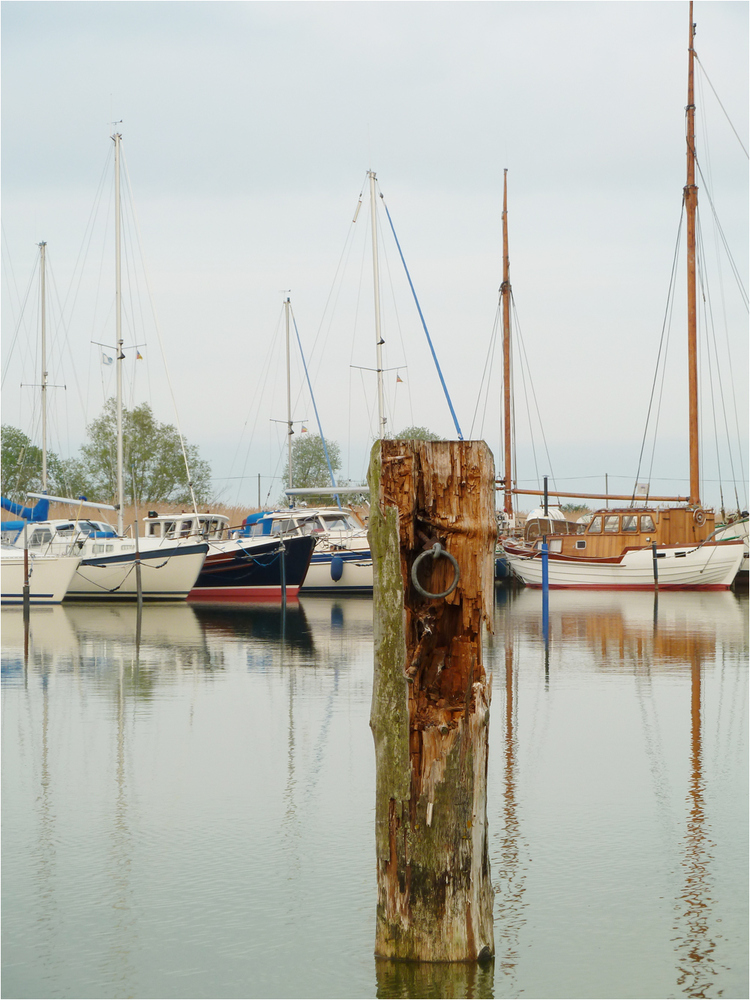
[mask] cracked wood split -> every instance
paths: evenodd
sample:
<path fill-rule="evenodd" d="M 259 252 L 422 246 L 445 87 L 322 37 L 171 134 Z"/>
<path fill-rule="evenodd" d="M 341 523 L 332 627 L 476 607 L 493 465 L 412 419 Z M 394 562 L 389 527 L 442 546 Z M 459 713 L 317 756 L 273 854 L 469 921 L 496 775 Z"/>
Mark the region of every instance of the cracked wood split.
<path fill-rule="evenodd" d="M 376 954 L 383 957 L 433 961 L 482 960 L 493 956 L 492 894 L 487 843 L 486 788 L 490 686 L 482 661 L 482 628 L 490 623 L 494 590 L 494 471 L 491 453 L 483 442 L 379 441 L 373 448 L 369 476 L 373 505 L 369 524 L 374 566 L 375 670 L 371 721 L 376 749 L 376 828 L 378 895 Z M 432 600 L 421 597 L 411 583 L 411 568 L 416 557 L 437 541 L 459 561 L 460 584 L 448 597 Z M 425 588 L 436 594 L 449 587 L 454 571 L 449 559 L 424 560 L 418 569 Z"/>

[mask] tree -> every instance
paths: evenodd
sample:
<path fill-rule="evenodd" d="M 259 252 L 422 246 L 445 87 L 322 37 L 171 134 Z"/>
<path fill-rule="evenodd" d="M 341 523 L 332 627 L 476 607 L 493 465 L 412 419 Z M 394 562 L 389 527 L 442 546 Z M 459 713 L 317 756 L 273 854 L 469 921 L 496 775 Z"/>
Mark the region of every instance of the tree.
<path fill-rule="evenodd" d="M 4 496 L 23 498 L 28 490 L 38 491 L 41 487 L 42 455 L 41 449 L 32 444 L 28 436 L 18 429 L 9 425 L 2 425 L 1 434 L 1 489 Z"/>
<path fill-rule="evenodd" d="M 420 440 L 425 441 L 436 441 L 443 440 L 440 436 L 432 432 L 424 426 L 410 426 L 398 433 L 393 435 L 394 439 Z"/>
<path fill-rule="evenodd" d="M 3 424 L 1 433 L 2 445 L 1 487 L 3 495 L 14 499 L 23 500 L 29 491 L 40 492 L 42 488 L 42 449 L 31 442 L 30 438 L 17 428 Z M 62 459 L 52 451 L 47 454 L 47 489 L 50 494 L 76 498 L 80 493 L 88 494 L 91 490 L 91 482 L 81 461 L 77 459 Z"/>
<path fill-rule="evenodd" d="M 292 481 L 295 488 L 329 487 L 332 485 L 322 438 L 318 436 L 306 433 L 294 439 L 292 447 Z M 334 442 L 325 442 L 334 476 L 339 471 L 341 463 L 339 446 Z M 317 497 L 311 496 L 306 498 L 308 502 L 317 503 L 326 502 L 327 498 L 323 496 Z M 289 481 L 288 460 L 283 473 L 285 488 Z M 286 503 L 288 499 L 284 496 L 280 502 Z"/>
<path fill-rule="evenodd" d="M 192 502 L 179 433 L 173 425 L 158 423 L 149 405 L 145 403 L 131 410 L 123 409 L 124 469 L 124 486 L 126 499 L 139 505 L 154 503 L 186 504 Z M 117 487 L 116 462 L 116 406 L 114 398 L 106 402 L 103 413 L 86 428 L 90 442 L 82 447 L 81 452 L 97 499 L 116 499 Z M 207 503 L 210 498 L 211 471 L 209 463 L 200 458 L 197 447 L 186 443 L 185 447 L 196 503 Z"/>

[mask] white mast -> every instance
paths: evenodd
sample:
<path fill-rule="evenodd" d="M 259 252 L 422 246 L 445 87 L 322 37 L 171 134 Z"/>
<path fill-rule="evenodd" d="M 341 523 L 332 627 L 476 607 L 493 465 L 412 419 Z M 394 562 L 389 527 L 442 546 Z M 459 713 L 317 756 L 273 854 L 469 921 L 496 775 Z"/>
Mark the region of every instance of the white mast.
<path fill-rule="evenodd" d="M 289 297 L 287 296 L 284 303 L 285 309 L 286 333 L 286 356 L 287 378 L 287 405 L 288 449 L 288 486 L 291 490 L 293 486 L 292 451 L 292 443 L 293 427 L 291 405 L 290 338 L 290 325 L 289 321 L 290 301 Z"/>
<path fill-rule="evenodd" d="M 380 300 L 379 285 L 377 230 L 376 195 L 375 187 L 376 181 L 376 174 L 372 171 L 368 171 L 370 186 L 373 270 L 375 318 L 376 356 L 378 415 L 378 435 L 382 438 L 386 438 L 386 417 L 384 411 L 382 349 L 383 340 L 381 334 Z"/>
<path fill-rule="evenodd" d="M 116 327 L 116 385 L 117 457 L 117 533 L 121 536 L 124 532 L 124 489 L 123 468 L 124 464 L 123 443 L 122 367 L 123 358 L 121 282 L 121 251 L 120 184 L 120 150 L 121 134 L 115 133 L 112 137 L 115 144 L 115 301 Z"/>
<path fill-rule="evenodd" d="M 42 431 L 42 479 L 41 488 L 43 493 L 47 492 L 48 485 L 47 480 L 47 401 L 46 397 L 48 376 L 46 360 L 46 241 L 38 244 L 40 251 L 40 294 L 41 298 L 40 309 L 41 335 L 41 409 Z"/>

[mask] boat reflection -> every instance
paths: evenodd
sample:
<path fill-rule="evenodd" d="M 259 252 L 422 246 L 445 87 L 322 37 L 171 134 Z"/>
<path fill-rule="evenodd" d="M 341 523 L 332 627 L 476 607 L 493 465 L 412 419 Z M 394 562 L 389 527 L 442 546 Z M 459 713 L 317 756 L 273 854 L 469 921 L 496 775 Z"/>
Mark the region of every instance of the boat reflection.
<path fill-rule="evenodd" d="M 204 637 L 192 608 L 184 602 L 173 604 L 147 605 L 140 612 L 136 605 L 75 604 L 33 609 L 25 627 L 22 609 L 8 608 L 2 611 L 2 680 L 4 685 L 28 679 L 28 671 L 44 674 L 68 673 L 95 678 L 98 685 L 108 677 L 112 683 L 120 666 L 126 669 L 125 688 L 138 696 L 145 695 L 156 681 L 166 682 L 178 672 L 210 669 L 210 658 Z"/>
<path fill-rule="evenodd" d="M 629 673 L 635 667 L 689 670 L 694 656 L 698 654 L 703 662 L 721 650 L 742 654 L 748 640 L 747 618 L 737 597 L 731 591 L 719 592 L 640 593 L 555 591 L 550 595 L 548 643 L 552 645 L 564 643 L 568 646 L 581 645 L 593 653 L 598 669 Z M 539 591 L 525 590 L 505 593 L 503 604 L 496 606 L 496 632 L 505 633 L 508 616 L 519 634 L 538 643 L 545 643 L 542 596 Z"/>
<path fill-rule="evenodd" d="M 554 672 L 565 668 L 555 651 L 580 649 L 591 655 L 596 671 L 632 675 L 637 688 L 656 798 L 662 806 L 669 796 L 668 782 L 657 757 L 665 751 L 655 752 L 653 689 L 651 681 L 658 675 L 679 679 L 682 693 L 689 676 L 689 737 L 682 749 L 689 763 L 681 851 L 681 883 L 675 903 L 674 944 L 677 964 L 676 991 L 687 996 L 710 996 L 721 975 L 715 954 L 717 945 L 713 866 L 716 852 L 706 800 L 703 687 L 708 669 L 723 679 L 726 665 L 747 666 L 748 620 L 742 604 L 732 592 L 648 594 L 589 593 L 556 591 L 550 597 L 547 623 L 539 591 L 504 591 L 495 611 L 495 683 L 503 666 L 498 642 L 504 642 L 504 797 L 499 848 L 492 860 L 499 906 L 497 919 L 498 970 L 505 978 L 503 995 L 515 995 L 514 971 L 518 957 L 519 930 L 523 924 L 524 869 L 519 848 L 521 828 L 516 805 L 517 705 L 517 676 L 513 653 L 520 636 L 533 643 L 545 665 L 545 690 L 549 692 L 550 647 Z"/>

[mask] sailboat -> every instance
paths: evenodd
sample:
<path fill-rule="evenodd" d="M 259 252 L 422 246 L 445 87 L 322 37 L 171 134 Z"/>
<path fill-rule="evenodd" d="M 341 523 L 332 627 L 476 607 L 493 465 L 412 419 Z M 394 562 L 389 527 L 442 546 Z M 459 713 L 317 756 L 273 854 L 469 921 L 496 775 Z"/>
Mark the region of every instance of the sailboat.
<path fill-rule="evenodd" d="M 690 491 L 688 497 L 650 497 L 644 505 L 635 506 L 635 497 L 618 496 L 609 499 L 631 502 L 629 506 L 596 510 L 588 524 L 566 534 L 551 532 L 533 541 L 527 536 L 522 542 L 506 540 L 502 546 L 514 574 L 527 586 L 542 587 L 546 564 L 550 588 L 611 589 L 689 589 L 706 590 L 730 588 L 743 561 L 745 545 L 738 537 L 723 539 L 717 535 L 714 511 L 703 506 L 700 499 L 698 409 L 696 235 L 697 187 L 695 183 L 694 26 L 692 0 L 689 11 L 687 131 L 687 180 L 683 193 L 687 222 L 687 261 Z M 654 506 L 653 501 L 666 502 L 667 506 Z"/>
<path fill-rule="evenodd" d="M 21 539 L 22 551 L 9 543 L 3 524 L 3 540 L 1 550 L 0 596 L 3 604 L 24 603 L 25 599 L 31 604 L 51 604 L 60 603 L 66 595 L 80 562 L 80 556 L 68 553 L 42 555 L 28 550 L 27 539 Z M 46 418 L 47 365 L 46 358 L 46 242 L 40 242 L 41 354 L 42 441 L 42 481 L 46 488 L 47 473 Z"/>
<path fill-rule="evenodd" d="M 314 547 L 307 572 L 300 586 L 301 594 L 343 592 L 371 593 L 373 586 L 373 566 L 367 531 L 350 507 L 341 504 L 339 497 L 347 494 L 368 492 L 368 486 L 337 487 L 331 471 L 332 487 L 297 488 L 293 486 L 292 422 L 290 371 L 290 301 L 287 296 L 285 305 L 287 381 L 287 408 L 288 488 L 285 492 L 289 499 L 290 507 L 248 515 L 243 524 L 241 538 L 250 542 L 273 538 L 300 544 L 303 538 L 313 540 Z M 383 432 L 385 425 L 383 400 L 379 297 L 379 285 L 377 271 L 377 239 L 375 235 L 373 241 L 378 389 L 379 432 Z M 294 505 L 297 500 L 304 502 L 304 496 L 329 495 L 337 500 L 337 505 L 308 507 Z M 375 174 L 369 171 L 373 229 L 375 234 Z"/>
<path fill-rule="evenodd" d="M 25 587 L 28 587 L 29 604 L 58 604 L 65 598 L 75 573 L 80 563 L 80 557 L 75 555 L 46 555 L 20 551 L 16 547 L 3 544 L 0 550 L 0 595 L 3 604 L 24 604 Z"/>
<path fill-rule="evenodd" d="M 33 558 L 72 555 L 81 559 L 65 596 L 80 599 L 132 600 L 140 597 L 150 600 L 184 599 L 192 588 L 202 567 L 208 548 L 204 539 L 192 537 L 174 539 L 126 537 L 124 530 L 124 463 L 122 365 L 124 359 L 122 329 L 120 192 L 120 133 L 112 135 L 114 143 L 115 178 L 115 298 L 117 373 L 117 505 L 99 504 L 80 498 L 53 497 L 47 494 L 46 467 L 46 412 L 43 413 L 43 460 L 42 493 L 28 493 L 40 501 L 34 508 L 26 508 L 0 497 L 0 507 L 23 519 L 15 522 L 3 522 L 3 541 L 22 549 L 26 543 Z M 107 522 L 82 516 L 84 508 L 117 511 L 117 530 Z M 74 505 L 74 514 L 66 518 L 48 519 L 50 501 Z M 46 373 L 43 359 L 42 407 L 45 412 Z M 24 524 L 28 535 L 24 543 Z"/>

